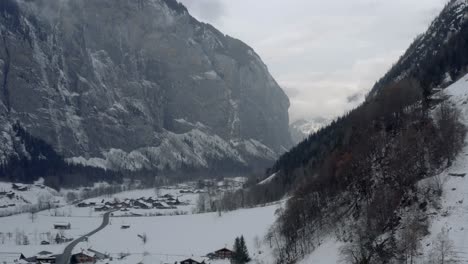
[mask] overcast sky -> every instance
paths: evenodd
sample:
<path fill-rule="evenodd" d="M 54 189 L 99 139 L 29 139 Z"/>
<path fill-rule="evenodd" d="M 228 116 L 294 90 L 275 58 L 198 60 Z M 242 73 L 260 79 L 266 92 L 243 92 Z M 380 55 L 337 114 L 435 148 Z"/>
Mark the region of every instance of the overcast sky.
<path fill-rule="evenodd" d="M 193 16 L 202 21 L 212 24 L 224 33 L 242 40 L 253 47 L 267 65 L 271 73 L 288 95 L 291 102 L 290 115 L 291 121 L 301 118 L 312 118 L 319 117 L 332 118 L 343 113 L 362 101 L 365 94 L 372 86 L 402 54 L 417 35 L 424 32 L 432 20 L 441 11 L 447 0 L 284 0 L 178 0 L 185 4 Z"/>

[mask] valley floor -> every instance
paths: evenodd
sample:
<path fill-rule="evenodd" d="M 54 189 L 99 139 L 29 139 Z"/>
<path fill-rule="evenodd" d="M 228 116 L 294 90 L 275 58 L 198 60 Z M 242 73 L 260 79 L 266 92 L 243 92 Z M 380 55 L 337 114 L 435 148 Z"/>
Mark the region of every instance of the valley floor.
<path fill-rule="evenodd" d="M 146 209 L 130 208 L 129 212 L 114 211 L 109 224 L 104 229 L 89 237 L 87 242 L 82 242 L 73 248 L 73 253 L 78 253 L 84 250 L 92 249 L 112 256 L 112 261 L 106 260 L 105 263 L 143 263 L 172 263 L 179 262 L 187 258 L 202 259 L 208 254 L 225 247 L 232 249 L 235 238 L 243 235 L 254 263 L 265 264 L 274 262 L 274 258 L 266 236 L 270 227 L 276 219 L 275 213 L 278 208 L 282 206 L 282 202 L 268 206 L 223 213 L 214 213 L 194 214 L 198 195 L 194 193 L 187 193 L 181 194 L 181 189 L 171 187 L 158 190 L 158 196 L 169 194 L 175 196 L 184 203 L 176 209 Z M 80 208 L 76 204 L 39 212 L 31 219 L 31 213 L 26 213 L 4 217 L 0 217 L 0 263 L 13 263 L 22 253 L 27 257 L 36 255 L 39 251 L 47 251 L 53 254 L 60 254 L 70 242 L 58 244 L 54 241 L 57 236 L 62 236 L 69 239 L 76 239 L 95 229 L 101 224 L 103 212 L 96 212 L 93 207 Z M 157 196 L 154 189 L 128 191 L 86 200 L 82 202 L 102 204 L 108 201 L 130 199 L 138 199 Z M 71 224 L 70 230 L 56 230 L 53 225 L 58 223 Z M 216 264 L 229 263 L 221 261 L 208 261 L 207 263 Z M 183 215 L 173 215 L 174 211 L 183 212 Z M 44 241 L 49 241 L 51 245 L 40 245 Z M 147 241 L 143 243 L 142 236 L 147 236 Z M 122 226 L 129 226 L 123 230 Z"/>

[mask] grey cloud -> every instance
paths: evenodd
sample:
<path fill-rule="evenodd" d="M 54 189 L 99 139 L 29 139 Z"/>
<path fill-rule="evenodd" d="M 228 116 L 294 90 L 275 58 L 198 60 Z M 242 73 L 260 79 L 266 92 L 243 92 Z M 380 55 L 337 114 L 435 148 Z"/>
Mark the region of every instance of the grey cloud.
<path fill-rule="evenodd" d="M 183 0 L 188 6 L 190 12 L 202 20 L 213 24 L 225 33 L 240 39 L 252 46 L 265 62 L 272 74 L 288 95 L 291 101 L 290 116 L 291 121 L 302 118 L 309 119 L 317 117 L 335 118 L 358 105 L 372 86 L 402 54 L 416 36 L 426 30 L 430 22 L 448 0 L 352 0 L 338 0 L 334 1 L 316 0 Z M 200 7 L 216 2 L 222 6 L 220 11 L 208 11 L 219 15 L 211 17 Z"/>

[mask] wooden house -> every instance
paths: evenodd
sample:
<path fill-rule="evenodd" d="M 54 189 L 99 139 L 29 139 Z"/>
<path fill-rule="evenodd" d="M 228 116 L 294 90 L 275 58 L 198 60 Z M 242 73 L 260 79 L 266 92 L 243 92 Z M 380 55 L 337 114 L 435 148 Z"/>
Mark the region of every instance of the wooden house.
<path fill-rule="evenodd" d="M 216 259 L 232 259 L 235 253 L 233 251 L 226 248 L 222 248 L 222 249 L 215 251 L 213 255 L 212 253 L 211 256 Z"/>
<path fill-rule="evenodd" d="M 27 259 L 28 261 L 32 261 L 30 260 L 34 259 L 36 263 L 47 263 L 51 264 L 56 263 L 56 257 L 53 253 L 46 251 L 40 251 L 35 257 Z"/>
<path fill-rule="evenodd" d="M 55 223 L 54 225 L 54 229 L 59 230 L 67 230 L 71 229 L 71 224 L 69 223 Z"/>
<path fill-rule="evenodd" d="M 143 209 L 149 209 L 153 208 L 153 205 L 144 201 L 145 200 L 137 200 L 136 202 L 135 200 L 134 206 L 137 206 Z"/>
<path fill-rule="evenodd" d="M 203 261 L 198 261 L 191 258 L 187 259 L 179 262 L 181 263 L 179 264 L 205 264 L 205 262 Z"/>
<path fill-rule="evenodd" d="M 82 251 L 82 252 L 72 255 L 72 259 L 71 257 L 72 263 L 79 264 L 92 264 L 96 262 L 95 253 L 87 251 Z"/>

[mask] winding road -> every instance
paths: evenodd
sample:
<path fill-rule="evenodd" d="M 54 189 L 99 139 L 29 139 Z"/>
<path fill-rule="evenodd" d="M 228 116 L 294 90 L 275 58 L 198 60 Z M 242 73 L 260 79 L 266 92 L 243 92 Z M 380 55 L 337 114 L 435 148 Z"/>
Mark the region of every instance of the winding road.
<path fill-rule="evenodd" d="M 71 260 L 71 258 L 72 252 L 75 246 L 81 242 L 85 241 L 87 238 L 95 234 L 103 229 L 109 224 L 109 219 L 112 212 L 108 212 L 103 215 L 103 220 L 101 225 L 96 229 L 85 235 L 84 235 L 70 243 L 71 244 L 67 245 L 62 254 L 57 259 L 56 263 L 59 264 L 69 264 Z"/>

